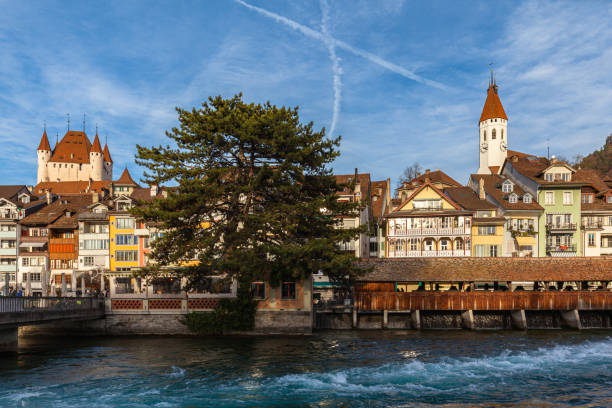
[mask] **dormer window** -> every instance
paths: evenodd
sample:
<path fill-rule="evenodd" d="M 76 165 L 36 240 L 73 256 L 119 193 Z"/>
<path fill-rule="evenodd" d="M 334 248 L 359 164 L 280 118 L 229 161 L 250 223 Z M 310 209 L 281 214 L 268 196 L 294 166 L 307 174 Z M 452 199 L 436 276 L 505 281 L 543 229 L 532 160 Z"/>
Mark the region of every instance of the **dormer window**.
<path fill-rule="evenodd" d="M 509 196 L 508 201 L 509 199 L 509 203 L 516 204 L 518 200 L 518 198 L 517 194 L 513 193 L 512 192 Z"/>
<path fill-rule="evenodd" d="M 546 173 L 544 176 L 545 180 L 551 182 L 553 181 L 553 174 L 551 173 Z"/>
<path fill-rule="evenodd" d="M 19 201 L 22 203 L 26 204 L 30 202 L 30 196 L 25 194 L 24 194 L 20 196 Z"/>
<path fill-rule="evenodd" d="M 523 203 L 528 204 L 532 203 L 532 197 L 529 193 L 525 193 L 527 194 L 524 194 L 523 199 L 522 197 Z"/>
<path fill-rule="evenodd" d="M 509 193 L 513 191 L 513 185 L 511 181 L 507 180 L 502 184 L 502 191 L 505 193 Z"/>
<path fill-rule="evenodd" d="M 609 195 L 605 198 L 607 198 L 607 203 L 612 203 L 612 195 Z"/>

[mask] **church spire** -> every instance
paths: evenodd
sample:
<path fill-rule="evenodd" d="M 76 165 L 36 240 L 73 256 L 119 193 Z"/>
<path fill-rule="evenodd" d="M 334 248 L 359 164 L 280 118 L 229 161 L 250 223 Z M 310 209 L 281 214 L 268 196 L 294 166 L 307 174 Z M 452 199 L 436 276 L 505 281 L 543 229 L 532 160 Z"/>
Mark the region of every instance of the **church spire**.
<path fill-rule="evenodd" d="M 481 116 L 479 122 L 482 122 L 486 120 L 496 118 L 500 118 L 506 120 L 508 119 L 498 94 L 498 88 L 495 82 L 495 78 L 492 69 L 489 87 L 487 91 L 487 95 Z"/>
<path fill-rule="evenodd" d="M 99 139 L 98 134 L 96 133 L 94 141 L 92 145 L 91 152 L 100 153 L 102 153 L 102 151 Z"/>

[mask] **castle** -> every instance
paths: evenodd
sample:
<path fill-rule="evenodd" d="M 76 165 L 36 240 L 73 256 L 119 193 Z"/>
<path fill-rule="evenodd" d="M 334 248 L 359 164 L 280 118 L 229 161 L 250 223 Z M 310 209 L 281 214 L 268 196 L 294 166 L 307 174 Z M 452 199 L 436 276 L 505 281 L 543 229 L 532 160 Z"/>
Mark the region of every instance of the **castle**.
<path fill-rule="evenodd" d="M 69 130 L 52 150 L 45 130 L 42 136 L 37 152 L 38 161 L 37 184 L 43 182 L 90 181 L 111 181 L 113 164 L 107 143 L 102 150 L 97 132 L 92 145 L 85 132 Z"/>

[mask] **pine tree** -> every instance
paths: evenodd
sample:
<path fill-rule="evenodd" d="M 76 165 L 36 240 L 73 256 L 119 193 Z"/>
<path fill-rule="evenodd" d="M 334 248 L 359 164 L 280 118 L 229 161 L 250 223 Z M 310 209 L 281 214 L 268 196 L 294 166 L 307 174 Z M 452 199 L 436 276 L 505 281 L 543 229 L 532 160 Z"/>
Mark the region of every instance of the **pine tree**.
<path fill-rule="evenodd" d="M 184 110 L 177 107 L 179 126 L 166 133 L 172 145 L 152 147 L 137 146 L 136 162 L 146 168 L 143 180 L 151 185 L 174 184 L 166 198 L 142 203 L 133 211 L 137 216 L 165 231 L 164 235 L 153 242 L 151 255 L 159 267 L 146 269 L 144 274 L 152 276 L 158 271 L 173 265 L 185 265 L 186 261 L 197 259 L 197 264 L 174 269 L 188 280 L 188 288 L 203 287 L 211 275 L 221 275 L 241 281 L 264 279 L 275 285 L 283 281 L 303 278 L 321 270 L 334 281 L 349 282 L 361 272 L 354 255 L 337 251 L 338 243 L 355 238 L 360 229 L 340 229 L 341 217 L 360 211 L 357 203 L 338 202 L 336 193 L 339 188 L 329 167 L 338 154 L 340 139 L 325 138 L 325 129 L 315 132 L 312 123 L 305 125 L 299 122 L 298 108 L 277 107 L 270 104 L 246 104 L 241 94 L 229 99 L 213 96 L 198 109 Z"/>

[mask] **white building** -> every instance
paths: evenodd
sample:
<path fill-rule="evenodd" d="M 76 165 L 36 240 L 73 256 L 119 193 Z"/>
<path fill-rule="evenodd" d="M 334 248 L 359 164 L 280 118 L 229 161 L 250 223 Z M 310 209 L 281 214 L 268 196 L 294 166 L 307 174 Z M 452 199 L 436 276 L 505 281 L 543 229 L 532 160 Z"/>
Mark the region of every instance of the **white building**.
<path fill-rule="evenodd" d="M 487 92 L 487 96 L 479 122 L 479 163 L 478 174 L 498 174 L 507 156 L 508 136 L 507 128 L 508 120 L 500 99 L 498 93 L 498 87 L 495 82 L 493 72 L 491 72 L 491 79 Z"/>

